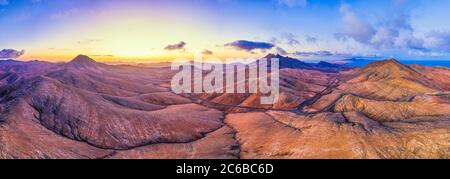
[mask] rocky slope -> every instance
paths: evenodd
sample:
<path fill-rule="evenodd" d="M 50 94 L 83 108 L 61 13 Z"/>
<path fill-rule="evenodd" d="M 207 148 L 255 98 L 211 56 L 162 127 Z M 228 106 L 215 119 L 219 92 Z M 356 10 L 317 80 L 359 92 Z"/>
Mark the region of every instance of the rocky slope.
<path fill-rule="evenodd" d="M 215 94 L 177 95 L 170 92 L 170 79 L 175 73 L 165 66 L 158 67 L 121 65 L 113 66 L 99 63 L 81 54 L 69 63 L 20 62 L 16 61 L 0 62 L 0 158 L 450 158 L 450 69 L 441 67 L 406 66 L 394 60 L 379 61 L 364 67 L 339 71 L 317 69 L 321 65 L 327 68 L 338 68 L 325 63 L 306 66 L 285 67 L 280 73 L 281 92 L 279 100 L 273 105 L 259 105 L 260 94 Z M 292 58 L 282 63 L 292 64 Z M 308 65 L 296 61 L 294 64 Z"/>
<path fill-rule="evenodd" d="M 316 99 L 303 106 L 308 113 L 298 111 L 288 112 L 272 111 L 252 113 L 232 114 L 227 116 L 226 123 L 237 131 L 237 138 L 241 145 L 241 158 L 248 158 L 450 158 L 450 152 L 450 94 L 448 90 L 450 70 L 445 68 L 435 68 L 403 65 L 394 60 L 378 61 L 365 67 L 341 72 L 335 85 L 330 86 L 326 93 L 319 93 Z M 437 72 L 441 74 L 439 78 L 434 78 Z"/>
<path fill-rule="evenodd" d="M 222 127 L 224 117 L 221 111 L 194 104 L 188 99 L 169 93 L 167 88 L 161 87 L 170 79 L 158 77 L 164 69 L 142 69 L 130 67 L 114 67 L 98 63 L 85 56 L 79 56 L 69 63 L 58 66 L 46 74 L 23 79 L 4 86 L 0 90 L 1 127 L 0 134 L 1 152 L 5 158 L 54 157 L 99 157 L 111 150 L 124 150 L 157 143 L 182 143 L 194 141 L 202 137 L 206 134 Z M 47 150 L 62 150 L 66 147 L 71 150 L 76 151 L 83 148 L 76 145 L 60 146 L 66 143 L 76 143 L 94 151 L 94 154 L 76 154 L 60 152 L 56 153 Z M 55 136 L 64 142 L 50 142 L 54 137 L 47 137 L 31 142 L 26 142 L 39 136 L 32 132 L 25 132 L 30 128 L 35 129 L 37 133 Z M 27 154 L 30 150 L 40 155 Z M 51 148 L 45 148 L 45 146 L 56 146 Z M 26 146 L 24 150 L 19 149 Z M 165 102 L 166 98 L 171 99 Z"/>
<path fill-rule="evenodd" d="M 371 119 L 358 112 L 338 113 L 322 113 L 311 116 L 303 116 L 285 112 L 268 112 L 264 113 L 248 113 L 227 115 L 226 123 L 237 130 L 237 138 L 241 146 L 241 158 L 274 158 L 278 159 L 287 158 L 401 158 L 449 158 L 450 134 L 449 128 L 450 124 L 449 117 L 434 121 L 409 123 L 396 122 L 392 123 L 381 123 Z"/>

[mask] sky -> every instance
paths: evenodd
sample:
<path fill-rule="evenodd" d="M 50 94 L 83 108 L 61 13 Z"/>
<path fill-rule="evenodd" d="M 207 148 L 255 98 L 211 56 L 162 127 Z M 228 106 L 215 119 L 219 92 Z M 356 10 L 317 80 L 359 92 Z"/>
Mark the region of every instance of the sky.
<path fill-rule="evenodd" d="M 321 60 L 337 60 L 349 58 L 371 58 L 375 59 L 392 58 L 415 60 L 450 60 L 450 12 L 450 1 L 446 0 L 306 0 L 0 0 L 0 59 L 67 61 L 79 54 L 88 55 L 97 60 L 107 62 L 153 62 L 168 61 L 182 57 L 189 58 L 196 54 L 201 54 L 206 58 L 261 57 L 269 53 L 277 53 L 302 59 Z"/>

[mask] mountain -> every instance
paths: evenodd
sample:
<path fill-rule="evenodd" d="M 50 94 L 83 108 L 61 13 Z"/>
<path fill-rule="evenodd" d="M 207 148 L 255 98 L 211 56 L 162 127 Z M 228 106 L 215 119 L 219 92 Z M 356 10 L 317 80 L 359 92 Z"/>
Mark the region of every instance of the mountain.
<path fill-rule="evenodd" d="M 413 96 L 422 95 L 426 93 L 432 93 L 444 90 L 448 83 L 437 83 L 432 80 L 432 78 L 428 77 L 428 73 L 421 72 L 418 70 L 410 66 L 401 64 L 401 63 L 394 59 L 380 61 L 374 62 L 364 67 L 351 70 L 341 76 L 341 80 L 347 82 L 341 86 L 342 89 L 351 91 L 356 94 L 373 98 L 393 100 L 399 100 Z"/>
<path fill-rule="evenodd" d="M 197 158 L 264 158 L 446 158 L 450 158 L 448 134 L 450 127 L 450 69 L 442 67 L 424 67 L 416 65 L 404 65 L 394 59 L 375 62 L 363 67 L 330 71 L 324 69 L 339 69 L 335 65 L 324 62 L 309 64 L 292 58 L 275 55 L 286 68 L 280 70 L 280 97 L 274 105 L 259 105 L 260 94 L 190 94 L 178 95 L 170 92 L 171 79 L 175 72 L 166 67 L 119 65 L 110 65 L 97 62 L 87 56 L 81 55 L 66 63 L 22 62 L 0 63 L 0 158 Z"/>
<path fill-rule="evenodd" d="M 269 60 L 275 58 L 279 59 L 280 64 L 279 64 L 281 69 L 286 68 L 309 68 L 309 69 L 313 68 L 312 65 L 301 61 L 300 60 L 288 57 L 285 57 L 278 54 L 268 54 L 268 55 L 264 57 L 264 58 Z"/>
<path fill-rule="evenodd" d="M 13 64 L 21 63 L 21 61 L 14 60 L 12 59 L 8 59 L 4 60 L 0 60 L 0 64 L 4 65 L 8 65 Z"/>
<path fill-rule="evenodd" d="M 320 61 L 322 62 L 316 63 L 307 63 L 294 58 L 289 57 L 280 55 L 278 54 L 269 54 L 263 58 L 269 60 L 275 58 L 279 59 L 279 63 L 280 69 L 290 68 L 295 69 L 302 69 L 317 70 L 327 72 L 337 72 L 344 67 L 338 64 L 333 64 L 326 62 Z"/>
<path fill-rule="evenodd" d="M 0 61 L 0 86 L 11 84 L 17 81 L 19 81 L 25 78 L 29 78 L 33 77 L 38 76 L 47 72 L 58 64 L 53 64 L 53 63 L 38 61 L 28 61 L 28 62 L 12 60 L 4 60 Z"/>
<path fill-rule="evenodd" d="M 241 158 L 295 158 L 399 158 L 449 158 L 450 154 L 447 149 L 450 145 L 448 138 L 450 123 L 450 92 L 444 86 L 450 85 L 450 70 L 438 67 L 431 67 L 425 70 L 421 67 L 404 65 L 393 59 L 375 62 L 364 67 L 342 71 L 336 81 L 324 90 L 300 105 L 299 110 L 287 111 L 268 110 L 260 112 L 244 113 L 234 113 L 227 116 L 225 122 L 237 131 L 237 135 L 240 142 Z M 430 76 L 430 69 L 444 77 L 438 80 L 433 80 Z"/>
<path fill-rule="evenodd" d="M 350 58 L 342 60 L 344 61 L 369 61 L 369 59 L 354 57 L 356 58 Z"/>
<path fill-rule="evenodd" d="M 320 61 L 316 66 L 320 68 L 332 68 L 330 69 L 334 68 L 339 69 L 337 68 L 342 68 L 342 66 L 338 64 L 329 63 L 329 62 Z"/>
<path fill-rule="evenodd" d="M 445 71 L 441 71 L 443 76 L 447 76 L 446 82 L 432 80 L 428 75 L 428 73 L 410 66 L 404 65 L 393 59 L 389 59 L 372 63 L 364 67 L 342 72 L 339 79 L 339 86 L 329 94 L 322 96 L 312 108 L 318 109 L 327 108 L 337 112 L 359 111 L 370 117 L 379 121 L 392 121 L 405 120 L 419 116 L 445 116 L 450 114 L 447 109 L 450 107 L 447 98 L 449 94 L 446 86 L 450 85 L 449 70 Z"/>
<path fill-rule="evenodd" d="M 79 55 L 72 60 L 66 64 L 65 65 L 66 67 L 70 67 L 80 69 L 86 68 L 84 69 L 91 68 L 97 68 L 103 66 L 105 66 L 105 64 L 99 63 L 87 56 L 83 55 Z"/>
<path fill-rule="evenodd" d="M 194 104 L 188 99 L 172 94 L 166 86 L 170 86 L 170 79 L 164 75 L 172 73 L 166 69 L 157 69 L 123 66 L 111 66 L 98 63 L 85 56 L 79 56 L 68 63 L 55 66 L 52 70 L 45 74 L 24 79 L 0 87 L 1 137 L 2 148 L 0 152 L 0 158 L 101 158 L 110 154 L 116 150 L 121 150 L 159 143 L 176 143 L 191 142 L 203 137 L 203 135 L 221 128 L 223 113 L 214 109 L 210 109 Z"/>

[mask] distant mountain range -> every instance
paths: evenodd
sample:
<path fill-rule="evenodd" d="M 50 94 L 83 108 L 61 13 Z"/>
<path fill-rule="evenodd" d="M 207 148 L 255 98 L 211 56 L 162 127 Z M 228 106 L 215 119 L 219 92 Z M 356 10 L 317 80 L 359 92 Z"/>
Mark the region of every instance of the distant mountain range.
<path fill-rule="evenodd" d="M 334 64 L 327 62 L 321 61 L 318 63 L 309 63 L 301 61 L 301 60 L 277 54 L 269 54 L 263 58 L 270 59 L 276 58 L 279 59 L 281 69 L 287 68 L 302 69 L 306 69 L 324 71 L 332 72 L 336 72 L 344 68 L 344 66 L 338 64 Z"/>

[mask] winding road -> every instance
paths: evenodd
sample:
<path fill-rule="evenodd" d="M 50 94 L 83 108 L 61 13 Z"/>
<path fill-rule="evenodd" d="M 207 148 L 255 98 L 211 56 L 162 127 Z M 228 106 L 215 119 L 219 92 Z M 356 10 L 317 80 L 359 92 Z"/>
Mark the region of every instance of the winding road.
<path fill-rule="evenodd" d="M 312 115 L 318 113 L 323 112 L 325 109 L 315 112 L 305 112 L 304 110 L 306 107 L 311 105 L 315 103 L 323 96 L 329 94 L 334 91 L 333 90 L 334 88 L 338 86 L 340 81 L 338 76 L 324 89 L 324 90 L 318 93 L 313 97 L 304 101 L 294 109 L 290 110 L 277 109 L 269 108 L 262 108 L 247 106 L 235 105 L 231 105 L 219 103 L 212 102 L 193 95 L 191 94 L 185 94 L 185 96 L 189 98 L 195 102 L 195 103 L 209 107 L 218 108 L 236 108 L 252 110 L 257 111 L 266 111 L 268 110 L 275 111 L 292 112 L 301 115 Z"/>

